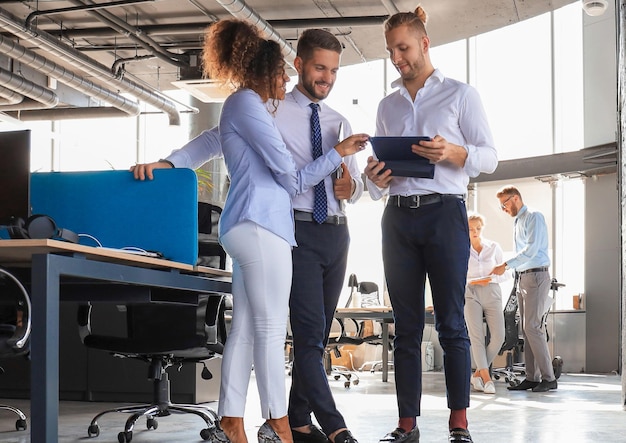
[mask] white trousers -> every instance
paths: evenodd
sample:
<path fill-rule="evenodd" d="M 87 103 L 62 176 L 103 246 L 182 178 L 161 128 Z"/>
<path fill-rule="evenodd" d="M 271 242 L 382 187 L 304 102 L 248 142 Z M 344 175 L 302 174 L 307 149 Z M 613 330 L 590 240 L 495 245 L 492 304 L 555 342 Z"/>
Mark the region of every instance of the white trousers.
<path fill-rule="evenodd" d="M 501 290 L 499 284 L 492 283 L 485 286 L 471 285 L 466 287 L 465 300 L 465 318 L 470 339 L 472 355 L 478 369 L 485 369 L 489 367 L 500 350 L 505 338 L 505 329 Z M 490 336 L 489 344 L 485 347 L 485 334 L 483 324 L 483 315 L 489 328 Z"/>
<path fill-rule="evenodd" d="M 246 221 L 235 226 L 221 238 L 222 245 L 233 261 L 232 283 L 233 305 L 233 316 L 230 332 L 227 338 L 222 363 L 221 385 L 218 412 L 219 416 L 243 417 L 251 372 L 253 365 L 260 398 L 262 416 L 266 419 L 287 416 L 287 405 L 284 348 L 288 315 L 288 305 L 292 276 L 292 263 L 291 246 L 282 238 L 252 222 Z"/>

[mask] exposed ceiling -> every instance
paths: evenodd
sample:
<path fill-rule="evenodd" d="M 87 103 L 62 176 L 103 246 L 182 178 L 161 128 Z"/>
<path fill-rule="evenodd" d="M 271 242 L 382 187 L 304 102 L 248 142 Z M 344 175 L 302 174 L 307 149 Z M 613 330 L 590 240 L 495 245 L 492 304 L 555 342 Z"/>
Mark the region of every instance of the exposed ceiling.
<path fill-rule="evenodd" d="M 22 1 L 0 0 L 0 113 L 21 120 L 47 120 L 139 114 L 139 102 L 146 102 L 168 115 L 170 124 L 178 124 L 181 106 L 161 92 L 175 88 L 171 83 L 182 79 L 189 81 L 199 80 L 198 56 L 202 46 L 203 32 L 214 21 L 235 16 L 252 21 L 281 43 L 288 61 L 293 60 L 296 41 L 301 31 L 310 27 L 328 28 L 346 45 L 341 64 L 348 65 L 386 57 L 381 24 L 391 13 L 413 11 L 419 0 L 247 0 L 97 0 L 42 0 Z M 434 46 L 454 41 L 512 24 L 561 7 L 576 0 L 420 0 L 429 15 L 428 30 Z"/>

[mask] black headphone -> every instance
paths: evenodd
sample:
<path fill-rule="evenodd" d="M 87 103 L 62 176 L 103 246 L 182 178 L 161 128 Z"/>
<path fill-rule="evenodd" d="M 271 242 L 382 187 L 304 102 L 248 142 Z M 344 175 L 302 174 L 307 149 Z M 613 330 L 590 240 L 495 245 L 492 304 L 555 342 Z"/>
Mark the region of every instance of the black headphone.
<path fill-rule="evenodd" d="M 67 229 L 59 228 L 50 216 L 39 214 L 34 214 L 26 220 L 18 217 L 13 217 L 11 223 L 7 228 L 9 235 L 12 239 L 61 239 L 69 242 L 76 243 L 80 242 L 77 234 Z"/>

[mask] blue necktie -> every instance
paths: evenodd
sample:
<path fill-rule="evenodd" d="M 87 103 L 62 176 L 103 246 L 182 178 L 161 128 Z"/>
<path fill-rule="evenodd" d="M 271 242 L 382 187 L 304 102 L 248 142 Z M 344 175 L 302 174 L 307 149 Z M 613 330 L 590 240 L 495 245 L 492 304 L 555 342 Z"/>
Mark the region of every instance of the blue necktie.
<path fill-rule="evenodd" d="M 308 105 L 312 108 L 311 121 L 311 135 L 313 158 L 316 159 L 322 155 L 322 138 L 318 112 L 319 104 L 315 103 L 311 103 Z M 324 182 L 324 179 L 314 187 L 314 196 L 313 219 L 318 223 L 324 223 L 327 216 L 327 200 Z"/>

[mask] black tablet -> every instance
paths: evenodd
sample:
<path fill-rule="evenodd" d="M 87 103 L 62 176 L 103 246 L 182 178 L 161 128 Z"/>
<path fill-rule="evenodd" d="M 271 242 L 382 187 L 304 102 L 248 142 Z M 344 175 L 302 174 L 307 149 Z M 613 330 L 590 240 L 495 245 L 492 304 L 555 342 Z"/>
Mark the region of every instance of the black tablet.
<path fill-rule="evenodd" d="M 412 152 L 411 145 L 416 144 L 420 141 L 430 141 L 432 138 L 425 136 L 405 136 L 401 137 L 389 136 L 378 136 L 370 138 L 374 153 L 379 160 L 385 162 L 385 167 L 381 172 L 391 168 L 392 176 L 396 176 L 426 178 L 432 179 L 434 176 L 435 165 L 430 163 L 428 159 Z"/>

